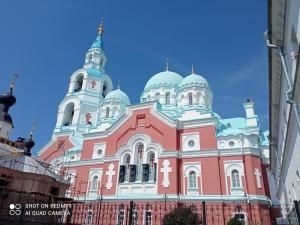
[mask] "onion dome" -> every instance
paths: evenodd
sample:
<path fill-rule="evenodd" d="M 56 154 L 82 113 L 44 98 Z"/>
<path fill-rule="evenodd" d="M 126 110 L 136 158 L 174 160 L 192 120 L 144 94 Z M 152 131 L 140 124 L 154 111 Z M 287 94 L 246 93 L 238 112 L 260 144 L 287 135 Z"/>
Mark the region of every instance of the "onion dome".
<path fill-rule="evenodd" d="M 179 83 L 183 80 L 183 77 L 180 75 L 174 72 L 170 71 L 166 70 L 168 71 L 165 71 L 158 73 L 149 79 L 145 87 L 145 91 L 153 88 L 166 87 L 177 87 Z"/>
<path fill-rule="evenodd" d="M 35 146 L 35 142 L 31 139 L 33 138 L 31 137 L 25 141 L 24 145 L 25 147 L 24 154 L 28 156 L 31 156 L 31 149 Z"/>
<path fill-rule="evenodd" d="M 9 114 L 8 112 L 10 107 L 14 105 L 16 103 L 16 99 L 14 95 L 12 94 L 12 90 L 11 92 L 5 93 L 0 95 L 0 121 L 4 121 L 12 125 L 13 128 L 13 122 L 12 118 Z"/>
<path fill-rule="evenodd" d="M 16 99 L 14 95 L 10 92 L 2 94 L 0 96 L 0 104 L 2 104 L 9 108 L 9 107 L 13 106 L 16 102 Z"/>
<path fill-rule="evenodd" d="M 209 86 L 207 80 L 201 76 L 193 73 L 192 74 L 186 77 L 181 81 L 179 85 L 179 89 L 182 89 L 187 87 L 196 86 L 201 86 L 209 88 Z"/>
<path fill-rule="evenodd" d="M 112 91 L 107 94 L 105 98 L 105 101 L 113 101 L 122 102 L 126 104 L 126 105 L 130 105 L 130 100 L 126 93 L 125 93 L 119 89 Z"/>

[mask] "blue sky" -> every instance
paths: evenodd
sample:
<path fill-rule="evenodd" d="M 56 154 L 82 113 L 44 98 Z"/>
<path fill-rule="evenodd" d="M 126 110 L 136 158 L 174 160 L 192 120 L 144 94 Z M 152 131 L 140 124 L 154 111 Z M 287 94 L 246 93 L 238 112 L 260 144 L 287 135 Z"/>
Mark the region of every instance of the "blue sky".
<path fill-rule="evenodd" d="M 71 74 L 83 65 L 84 55 L 96 36 L 98 26 L 103 16 L 105 21 L 104 46 L 108 60 L 106 68 L 116 87 L 117 81 L 121 79 L 121 87 L 129 96 L 132 103 L 137 103 L 147 81 L 153 75 L 164 70 L 164 58 L 169 58 L 171 70 L 186 76 L 191 73 L 191 63 L 195 64 L 196 72 L 207 79 L 214 93 L 213 109 L 223 118 L 244 116 L 243 101 L 249 98 L 255 101 L 256 112 L 260 115 L 260 122 L 264 129 L 268 129 L 268 88 L 267 55 L 263 34 L 267 27 L 267 5 L 265 1 L 258 0 L 246 1 L 235 0 L 229 1 L 204 0 L 174 1 L 154 0 L 150 1 L 132 0 L 125 1 L 87 0 L 3 0 L 0 4 L 0 26 L 1 30 L 0 55 L 0 93 L 7 91 L 13 73 L 19 72 L 21 77 L 17 82 L 15 93 L 18 102 L 11 110 L 15 125 L 12 138 L 28 135 L 33 120 L 37 121 L 37 128 L 35 136 L 36 146 L 33 151 L 37 151 L 50 140 L 56 120 L 58 105 L 66 94 Z"/>

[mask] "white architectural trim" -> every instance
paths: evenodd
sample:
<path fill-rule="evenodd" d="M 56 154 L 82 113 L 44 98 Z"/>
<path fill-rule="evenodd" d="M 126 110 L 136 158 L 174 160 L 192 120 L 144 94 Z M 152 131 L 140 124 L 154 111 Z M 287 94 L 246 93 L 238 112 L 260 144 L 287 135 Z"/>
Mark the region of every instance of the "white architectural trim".
<path fill-rule="evenodd" d="M 169 187 L 170 185 L 170 176 L 169 176 L 172 171 L 172 167 L 170 167 L 171 164 L 169 160 L 163 160 L 162 166 L 160 172 L 163 173 L 163 178 L 162 183 L 163 187 Z"/>
<path fill-rule="evenodd" d="M 239 188 L 242 189 L 235 192 L 231 186 L 230 194 L 235 194 L 241 195 L 244 193 L 243 189 L 244 191 L 243 185 L 242 176 L 244 176 L 244 168 L 243 161 L 241 160 L 226 160 L 228 161 L 224 161 L 225 180 L 226 188 L 226 193 L 228 196 L 229 192 L 229 187 L 227 179 L 228 175 L 230 178 L 230 183 L 231 181 L 231 173 L 233 170 L 237 170 L 239 173 L 239 178 L 241 187 Z"/>
<path fill-rule="evenodd" d="M 107 179 L 106 187 L 107 189 L 111 189 L 113 185 L 112 181 L 113 177 L 114 176 L 116 175 L 116 171 L 114 169 L 114 165 L 112 162 L 110 165 L 109 163 L 108 169 L 105 174 L 108 176 L 108 181 Z"/>
<path fill-rule="evenodd" d="M 202 174 L 201 167 L 201 163 L 199 162 L 184 162 L 183 165 L 183 169 L 184 179 L 183 179 L 184 195 L 195 195 L 203 194 Z M 192 170 L 193 171 L 196 173 L 196 188 L 198 191 L 189 191 L 189 186 L 188 188 L 189 182 L 189 174 Z M 186 183 L 185 178 L 187 178 L 187 185 Z M 198 178 L 200 178 L 200 182 L 198 182 Z M 200 193 L 199 190 L 199 188 L 200 189 Z"/>

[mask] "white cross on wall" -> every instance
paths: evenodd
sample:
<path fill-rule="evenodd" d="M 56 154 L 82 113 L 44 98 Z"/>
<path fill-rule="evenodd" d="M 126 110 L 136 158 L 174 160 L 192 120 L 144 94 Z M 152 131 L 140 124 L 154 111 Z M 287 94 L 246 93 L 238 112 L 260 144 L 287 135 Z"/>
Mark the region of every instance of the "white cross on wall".
<path fill-rule="evenodd" d="M 163 162 L 163 166 L 160 171 L 163 173 L 163 179 L 162 184 L 164 187 L 168 187 L 170 184 L 169 173 L 172 172 L 172 168 L 168 166 L 170 166 L 170 161 L 168 160 L 164 160 Z"/>
<path fill-rule="evenodd" d="M 255 173 L 254 173 L 256 177 L 256 181 L 257 185 L 258 188 L 262 188 L 261 184 L 261 180 L 260 176 L 261 178 L 261 174 L 259 170 L 260 169 L 255 168 Z"/>
<path fill-rule="evenodd" d="M 108 180 L 106 184 L 106 188 L 109 189 L 113 188 L 112 187 L 112 179 L 116 172 L 114 170 L 114 164 L 111 163 L 108 168 L 110 170 L 106 171 L 106 175 L 108 176 Z"/>

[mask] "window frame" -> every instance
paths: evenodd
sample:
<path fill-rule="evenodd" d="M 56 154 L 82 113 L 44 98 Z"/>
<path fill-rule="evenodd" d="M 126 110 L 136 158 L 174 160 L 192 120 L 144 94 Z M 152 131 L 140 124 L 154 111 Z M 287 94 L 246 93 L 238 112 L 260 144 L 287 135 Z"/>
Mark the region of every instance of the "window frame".
<path fill-rule="evenodd" d="M 193 105 L 193 94 L 192 93 L 188 93 L 188 104 L 189 106 Z"/>
<path fill-rule="evenodd" d="M 198 189 L 197 174 L 194 170 L 190 170 L 192 171 L 189 171 L 188 180 L 188 189 L 189 189 L 193 190 Z"/>
<path fill-rule="evenodd" d="M 237 169 L 233 169 L 231 172 L 231 187 L 234 188 L 240 188 L 242 187 L 241 184 L 240 174 L 238 170 Z"/>

